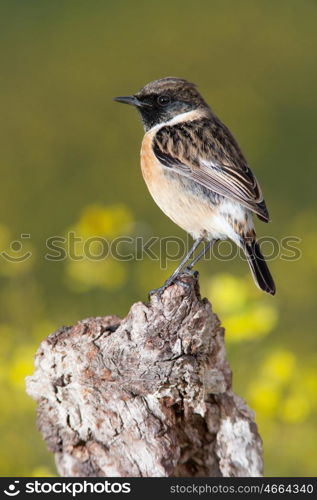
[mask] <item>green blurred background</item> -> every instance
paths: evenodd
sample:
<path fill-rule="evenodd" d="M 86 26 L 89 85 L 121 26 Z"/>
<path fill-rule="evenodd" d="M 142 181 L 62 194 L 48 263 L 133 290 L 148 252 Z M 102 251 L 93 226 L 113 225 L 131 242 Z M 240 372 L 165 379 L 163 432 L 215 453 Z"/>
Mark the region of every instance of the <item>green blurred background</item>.
<path fill-rule="evenodd" d="M 54 235 L 64 236 L 70 228 L 83 237 L 98 235 L 110 239 L 122 235 L 187 237 L 161 213 L 149 196 L 140 173 L 139 156 L 142 127 L 134 110 L 114 103 L 111 97 L 133 93 L 150 80 L 170 75 L 183 77 L 196 82 L 210 105 L 235 134 L 262 186 L 272 219 L 271 225 L 257 223 L 258 235 L 281 239 L 291 235 L 301 239 L 299 260 L 276 258 L 269 264 L 277 284 L 277 297 L 268 297 L 255 288 L 246 265 L 238 259 L 228 262 L 210 261 L 199 264 L 202 291 L 211 301 L 226 328 L 227 353 L 234 372 L 234 388 L 254 408 L 264 443 L 266 476 L 316 475 L 317 451 L 317 370 L 315 312 L 317 279 L 316 184 L 316 85 L 317 5 L 315 0 L 250 1 L 246 0 L 202 1 L 101 1 L 1 0 L 0 5 L 0 110 L 1 175 L 0 220 L 0 250 L 15 259 L 29 250 L 33 255 L 22 263 L 10 262 L 0 254 L 0 368 L 1 434 L 0 471 L 2 475 L 55 475 L 54 463 L 35 427 L 35 404 L 25 393 L 24 377 L 33 372 L 33 356 L 41 340 L 54 329 L 89 316 L 115 313 L 123 317 L 133 302 L 146 299 L 147 290 L 161 284 L 176 263 L 170 262 L 167 270 L 161 270 L 159 262 L 148 259 L 119 262 L 113 259 L 47 261 L 45 240 Z M 21 234 L 31 234 L 29 239 L 21 239 Z"/>

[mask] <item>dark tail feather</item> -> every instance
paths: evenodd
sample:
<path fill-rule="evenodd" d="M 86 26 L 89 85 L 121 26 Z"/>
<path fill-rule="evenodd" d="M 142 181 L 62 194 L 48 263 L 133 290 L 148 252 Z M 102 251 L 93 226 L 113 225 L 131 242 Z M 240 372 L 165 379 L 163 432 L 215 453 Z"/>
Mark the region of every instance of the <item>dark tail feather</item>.
<path fill-rule="evenodd" d="M 249 243 L 244 242 L 244 250 L 254 279 L 257 286 L 264 291 L 274 296 L 276 290 L 274 282 L 270 272 L 263 256 L 260 250 L 258 243 L 254 240 L 253 242 Z"/>

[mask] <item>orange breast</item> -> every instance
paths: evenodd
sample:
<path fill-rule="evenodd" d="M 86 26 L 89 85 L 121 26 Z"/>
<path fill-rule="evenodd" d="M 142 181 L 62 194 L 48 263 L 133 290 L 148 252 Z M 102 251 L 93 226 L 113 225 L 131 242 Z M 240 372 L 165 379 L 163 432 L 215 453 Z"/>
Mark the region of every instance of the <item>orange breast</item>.
<path fill-rule="evenodd" d="M 177 116 L 173 119 L 166 123 L 161 125 L 155 126 L 146 133 L 143 139 L 141 149 L 141 167 L 143 176 L 148 187 L 153 197 L 155 198 L 152 192 L 151 185 L 158 182 L 166 183 L 161 164 L 154 154 L 152 147 L 153 138 L 161 126 L 168 125 L 170 126 L 177 123 L 181 122 L 185 119 L 182 114 Z M 186 121 L 191 121 L 202 117 L 202 111 L 193 110 L 193 111 L 186 113 Z"/>
<path fill-rule="evenodd" d="M 152 148 L 153 133 L 150 130 L 145 136 L 142 143 L 141 154 L 141 167 L 143 176 L 149 190 L 154 200 L 164 213 L 183 229 L 196 237 L 204 228 L 202 224 L 207 212 L 209 212 L 208 208 L 205 203 L 200 203 L 195 196 L 185 190 L 183 185 L 180 180 L 170 178 L 164 174 L 164 168 L 154 154 Z"/>
<path fill-rule="evenodd" d="M 155 132 L 150 131 L 145 134 L 142 143 L 140 155 L 141 159 L 141 168 L 144 179 L 150 190 L 149 183 L 155 182 L 155 178 L 157 177 L 160 170 L 160 166 L 158 161 L 153 152 L 152 145 L 153 137 Z"/>
<path fill-rule="evenodd" d="M 196 238 L 200 235 L 202 231 L 208 230 L 213 213 L 213 208 L 206 199 L 202 199 L 195 187 L 195 183 L 193 180 L 193 190 L 184 185 L 184 180 L 178 175 L 174 176 L 166 175 L 167 171 L 154 154 L 152 146 L 153 138 L 157 131 L 157 127 L 153 127 L 153 129 L 148 131 L 143 138 L 141 149 L 141 168 L 143 176 L 150 193 L 157 204 L 165 214 L 179 226 Z M 194 119 L 196 115 L 194 111 L 189 118 Z"/>

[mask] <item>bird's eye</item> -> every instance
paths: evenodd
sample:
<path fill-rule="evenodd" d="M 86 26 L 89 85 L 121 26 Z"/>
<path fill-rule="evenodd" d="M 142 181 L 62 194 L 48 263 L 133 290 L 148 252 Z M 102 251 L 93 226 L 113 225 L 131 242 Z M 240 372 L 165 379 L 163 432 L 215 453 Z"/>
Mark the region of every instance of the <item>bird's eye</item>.
<path fill-rule="evenodd" d="M 160 106 L 164 106 L 168 105 L 171 101 L 171 100 L 170 96 L 166 95 L 160 95 L 159 97 L 158 95 L 157 101 Z"/>

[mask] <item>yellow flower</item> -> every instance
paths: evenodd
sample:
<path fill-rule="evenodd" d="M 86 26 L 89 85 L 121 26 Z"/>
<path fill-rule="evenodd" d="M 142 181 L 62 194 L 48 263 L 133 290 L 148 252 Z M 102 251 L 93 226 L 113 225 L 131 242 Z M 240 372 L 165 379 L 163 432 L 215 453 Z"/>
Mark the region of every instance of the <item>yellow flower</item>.
<path fill-rule="evenodd" d="M 31 477 L 56 477 L 56 476 L 48 467 L 41 465 L 34 468 L 31 473 Z"/>
<path fill-rule="evenodd" d="M 126 276 L 126 272 L 125 268 L 121 263 L 110 258 L 106 260 L 100 261 L 91 261 L 87 260 L 77 261 L 70 261 L 67 266 L 67 283 L 72 290 L 79 292 L 84 292 L 92 288 L 96 287 L 108 289 L 112 289 L 120 287 L 125 282 Z"/>
<path fill-rule="evenodd" d="M 280 413 L 281 417 L 285 422 L 290 423 L 300 423 L 304 421 L 307 417 L 310 411 L 310 404 L 307 397 L 305 397 L 305 394 L 298 393 L 294 393 L 287 397 L 285 401 L 283 402 Z"/>
<path fill-rule="evenodd" d="M 212 299 L 213 308 L 220 316 L 222 323 L 226 330 L 227 337 L 227 341 L 232 342 L 247 340 L 251 340 L 265 336 L 274 328 L 277 322 L 278 316 L 275 305 L 267 301 L 267 297 L 261 296 L 254 294 L 253 284 L 249 282 L 249 276 L 247 279 L 239 278 L 225 274 L 221 274 L 216 276 L 211 280 L 209 294 Z"/>
<path fill-rule="evenodd" d="M 255 411 L 260 413 L 264 416 L 269 417 L 274 415 L 277 409 L 280 396 L 280 392 L 276 386 L 268 381 L 263 380 L 259 380 L 252 383 L 249 389 L 248 399 L 250 403 L 250 405 Z"/>
<path fill-rule="evenodd" d="M 76 227 L 76 232 L 84 237 L 95 236 L 105 236 L 109 238 L 113 238 L 122 234 L 122 232 L 130 230 L 133 220 L 132 215 L 128 208 L 123 205 L 115 205 L 108 207 L 103 207 L 99 205 L 90 205 L 85 208 L 82 213 L 79 221 Z"/>
<path fill-rule="evenodd" d="M 12 362 L 8 368 L 8 378 L 12 386 L 17 387 L 15 388 L 24 390 L 25 384 L 25 377 L 33 373 L 34 369 L 34 357 L 36 350 L 36 346 L 30 345 L 20 345 L 17 349 L 12 358 Z"/>
<path fill-rule="evenodd" d="M 126 278 L 126 268 L 122 263 L 116 260 L 109 255 L 109 246 L 110 240 L 122 234 L 124 235 L 131 231 L 133 220 L 132 213 L 123 205 L 116 205 L 105 207 L 98 205 L 90 205 L 85 208 L 82 213 L 78 222 L 68 230 L 68 243 L 73 242 L 69 249 L 68 260 L 66 266 L 67 283 L 70 288 L 75 291 L 83 292 L 93 288 L 101 288 L 112 289 L 122 286 Z M 71 232 L 74 234 L 71 239 Z"/>
<path fill-rule="evenodd" d="M 251 340 L 255 338 L 263 337 L 273 329 L 277 321 L 277 314 L 274 308 L 267 304 L 255 304 L 254 306 L 242 313 L 227 317 L 224 321 L 225 326 L 228 333 L 228 340 L 232 341 Z"/>
<path fill-rule="evenodd" d="M 269 377 L 279 383 L 284 383 L 288 381 L 294 373 L 296 365 L 296 361 L 295 357 L 293 353 L 287 350 L 277 350 L 268 356 L 268 357 L 264 363 L 262 371 L 265 377 Z"/>
<path fill-rule="evenodd" d="M 246 282 L 242 279 L 224 273 L 217 275 L 212 278 L 209 291 L 208 296 L 212 297 L 213 307 L 216 312 L 223 313 L 231 313 L 244 307 L 247 301 L 248 293 Z"/>

